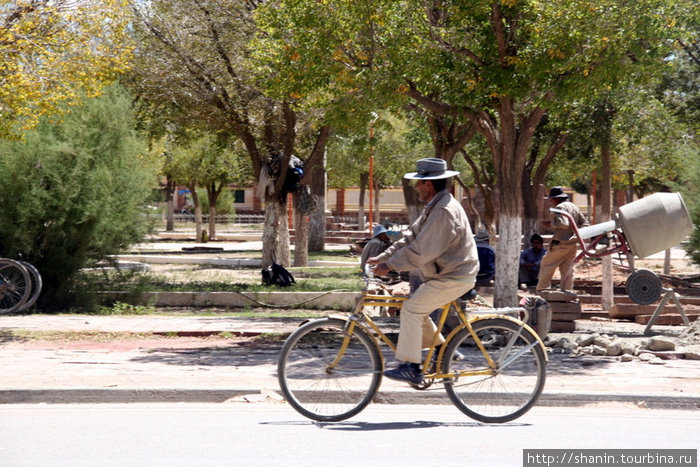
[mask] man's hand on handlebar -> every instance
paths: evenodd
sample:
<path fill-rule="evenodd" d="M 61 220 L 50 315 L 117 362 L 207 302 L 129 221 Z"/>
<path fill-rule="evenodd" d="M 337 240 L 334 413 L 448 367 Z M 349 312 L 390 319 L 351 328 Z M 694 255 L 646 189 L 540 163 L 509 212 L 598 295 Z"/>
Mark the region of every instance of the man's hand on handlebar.
<path fill-rule="evenodd" d="M 379 263 L 378 257 L 372 257 L 367 259 L 367 264 L 376 265 L 374 268 L 374 276 L 386 276 L 391 270 L 386 263 Z"/>

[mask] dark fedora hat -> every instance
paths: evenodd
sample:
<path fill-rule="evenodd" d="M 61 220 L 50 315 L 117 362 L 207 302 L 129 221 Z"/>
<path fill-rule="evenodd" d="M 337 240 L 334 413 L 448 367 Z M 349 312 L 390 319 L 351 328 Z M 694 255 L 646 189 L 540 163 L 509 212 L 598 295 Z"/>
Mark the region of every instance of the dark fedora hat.
<path fill-rule="evenodd" d="M 552 188 L 551 187 L 548 198 L 568 198 L 568 196 L 564 191 L 564 189 L 560 186 L 556 186 Z"/>
<path fill-rule="evenodd" d="M 459 171 L 447 170 L 447 165 L 445 160 L 437 158 L 425 158 L 417 161 L 416 166 L 416 172 L 406 173 L 403 178 L 410 179 L 417 179 L 430 180 L 448 178 L 459 174 Z"/>

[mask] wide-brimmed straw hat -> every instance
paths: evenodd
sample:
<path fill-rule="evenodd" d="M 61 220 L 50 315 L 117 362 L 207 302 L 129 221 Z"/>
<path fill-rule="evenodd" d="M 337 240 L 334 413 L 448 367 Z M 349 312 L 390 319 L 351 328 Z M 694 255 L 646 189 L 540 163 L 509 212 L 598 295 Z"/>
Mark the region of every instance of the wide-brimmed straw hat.
<path fill-rule="evenodd" d="M 445 160 L 436 158 L 425 158 L 417 161 L 416 166 L 416 172 L 412 172 L 404 174 L 404 178 L 411 179 L 431 180 L 448 178 L 454 176 L 459 175 L 459 171 L 447 170 L 447 165 Z"/>

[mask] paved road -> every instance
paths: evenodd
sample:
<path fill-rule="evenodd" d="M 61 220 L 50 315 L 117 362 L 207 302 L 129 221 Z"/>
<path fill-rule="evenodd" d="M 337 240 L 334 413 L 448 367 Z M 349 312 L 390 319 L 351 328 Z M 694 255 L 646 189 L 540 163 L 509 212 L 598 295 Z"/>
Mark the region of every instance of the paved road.
<path fill-rule="evenodd" d="M 697 449 L 700 420 L 695 413 L 683 411 L 645 410 L 623 405 L 610 405 L 581 408 L 535 408 L 519 420 L 501 425 L 486 425 L 472 421 L 452 407 L 417 405 L 374 405 L 352 419 L 337 423 L 314 423 L 301 417 L 284 405 L 265 403 L 216 404 L 10 405 L 0 406 L 0 464 L 16 466 L 217 466 L 274 466 L 307 465 L 339 466 L 444 465 L 509 466 L 523 465 L 523 449 L 658 449 L 662 448 Z"/>

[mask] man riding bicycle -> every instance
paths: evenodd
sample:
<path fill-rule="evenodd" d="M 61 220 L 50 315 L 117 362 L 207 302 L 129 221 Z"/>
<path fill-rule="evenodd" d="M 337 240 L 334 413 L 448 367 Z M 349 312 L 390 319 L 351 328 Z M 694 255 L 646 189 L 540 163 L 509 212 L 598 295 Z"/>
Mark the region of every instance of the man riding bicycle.
<path fill-rule="evenodd" d="M 426 203 L 425 209 L 401 239 L 379 255 L 368 259 L 367 264 L 375 265 L 375 275 L 385 275 L 392 270 L 400 272 L 419 270 L 422 277 L 422 284 L 403 305 L 400 316 L 400 327 L 396 353 L 396 358 L 403 362 L 396 368 L 385 371 L 384 375 L 391 379 L 417 384 L 423 380 L 423 372 L 420 367 L 421 349 L 430 346 L 436 333 L 436 326 L 428 316 L 432 311 L 461 296 L 473 288 L 479 268 L 477 251 L 469 222 L 462 206 L 448 191 L 448 180 L 460 172 L 448 170 L 445 160 L 434 158 L 417 160 L 416 172 L 406 173 L 403 178 L 416 180 L 415 188 L 421 201 Z M 445 338 L 438 336 L 440 346 Z"/>

